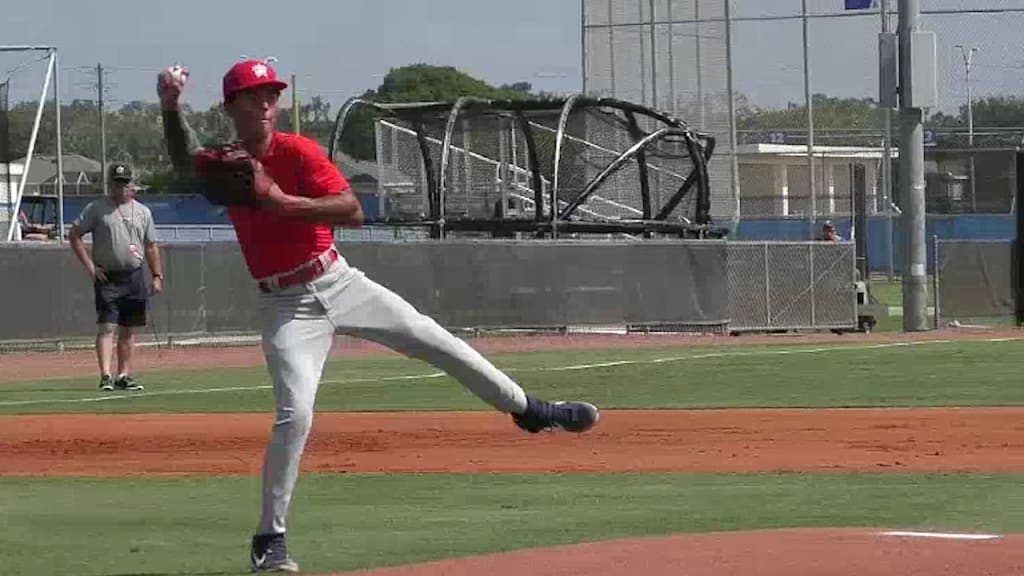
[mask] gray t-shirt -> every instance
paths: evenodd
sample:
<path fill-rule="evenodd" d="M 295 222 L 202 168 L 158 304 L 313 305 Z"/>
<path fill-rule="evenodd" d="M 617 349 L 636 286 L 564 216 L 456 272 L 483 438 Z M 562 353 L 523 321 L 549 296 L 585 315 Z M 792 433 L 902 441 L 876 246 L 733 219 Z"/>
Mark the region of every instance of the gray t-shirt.
<path fill-rule="evenodd" d="M 139 267 L 144 263 L 144 246 L 157 241 L 155 227 L 151 212 L 147 207 L 133 199 L 127 203 L 118 206 L 110 197 L 103 197 L 88 204 L 74 223 L 85 234 L 92 233 L 92 258 L 96 265 L 105 270 L 131 270 Z"/>

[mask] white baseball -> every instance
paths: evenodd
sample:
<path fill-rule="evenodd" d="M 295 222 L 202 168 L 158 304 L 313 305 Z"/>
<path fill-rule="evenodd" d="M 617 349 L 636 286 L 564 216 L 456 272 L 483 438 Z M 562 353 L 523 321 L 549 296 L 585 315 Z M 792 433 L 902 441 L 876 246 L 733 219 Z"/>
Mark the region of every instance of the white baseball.
<path fill-rule="evenodd" d="M 178 83 L 182 84 L 186 81 L 188 76 L 188 72 L 182 66 L 178 65 L 173 65 L 169 70 L 171 77 Z"/>

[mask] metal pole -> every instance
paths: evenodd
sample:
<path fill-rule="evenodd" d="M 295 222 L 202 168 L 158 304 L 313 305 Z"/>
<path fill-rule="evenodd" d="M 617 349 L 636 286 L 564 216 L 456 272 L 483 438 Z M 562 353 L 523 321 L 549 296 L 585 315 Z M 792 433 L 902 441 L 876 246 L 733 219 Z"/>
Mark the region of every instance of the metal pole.
<path fill-rule="evenodd" d="M 64 182 L 61 113 L 60 92 L 60 79 L 59 58 L 55 47 L 52 52 L 53 58 L 53 75 L 54 79 L 53 90 L 55 113 L 56 161 L 58 174 L 57 183 L 58 200 L 57 205 L 58 231 L 58 244 L 64 244 L 64 227 L 65 223 L 63 206 L 64 200 Z"/>
<path fill-rule="evenodd" d="M 0 52 L 29 51 L 43 51 L 50 52 L 56 49 L 51 46 L 22 45 L 21 45 L 5 45 L 0 47 Z"/>
<path fill-rule="evenodd" d="M 804 92 L 806 105 L 808 134 L 807 139 L 807 145 L 808 175 L 810 199 L 810 240 L 815 240 L 815 224 L 817 215 L 816 188 L 814 160 L 814 143 L 813 98 L 811 91 L 811 83 L 809 59 L 809 24 L 807 4 L 807 0 L 802 0 L 803 55 Z"/>
<path fill-rule="evenodd" d="M 296 135 L 301 133 L 300 124 L 300 112 L 298 92 L 298 88 L 296 82 L 296 77 L 294 73 L 291 76 L 293 123 L 293 131 Z"/>
<path fill-rule="evenodd" d="M 678 98 L 676 93 L 675 80 L 674 53 L 675 39 L 674 32 L 675 26 L 673 22 L 672 3 L 670 0 L 666 5 L 666 17 L 669 23 L 668 64 L 669 95 L 672 101 L 671 108 L 673 117 L 678 117 Z"/>
<path fill-rule="evenodd" d="M 650 45 L 651 55 L 650 53 L 651 63 L 651 106 L 656 109 L 662 109 L 658 102 L 657 79 L 657 70 L 656 29 L 655 7 L 655 0 L 649 0 L 650 31 L 651 37 Z"/>
<path fill-rule="evenodd" d="M 940 321 L 940 306 L 939 302 L 940 294 L 939 290 L 940 282 L 940 243 L 938 235 L 933 235 L 934 250 L 933 251 L 933 297 L 934 317 L 934 327 L 937 331 L 941 326 Z"/>
<path fill-rule="evenodd" d="M 701 31 L 702 28 L 700 20 L 701 19 L 700 8 L 701 3 L 699 0 L 693 3 L 695 7 L 694 13 L 696 36 L 695 40 L 696 84 L 698 103 L 699 129 L 706 130 L 705 106 L 703 88 L 702 59 L 702 53 L 701 46 L 702 42 Z M 673 3 L 670 0 L 669 5 Z"/>
<path fill-rule="evenodd" d="M 647 75 L 646 54 L 643 45 L 642 28 L 638 27 L 639 37 L 640 69 L 641 95 L 640 103 L 654 107 L 653 103 L 647 102 Z M 638 0 L 637 5 L 637 11 L 638 15 L 642 15 L 643 9 L 643 0 Z M 609 3 L 614 5 L 614 2 Z"/>
<path fill-rule="evenodd" d="M 895 276 L 895 229 L 893 221 L 894 216 L 892 207 L 895 203 L 892 193 L 893 189 L 892 180 L 892 111 L 887 105 L 883 110 L 884 131 L 882 173 L 882 195 L 885 209 L 888 241 L 888 278 L 891 283 Z M 881 16 L 881 33 L 891 33 L 889 13 L 889 0 L 880 0 Z"/>
<path fill-rule="evenodd" d="M 927 316 L 926 265 L 927 261 L 923 126 L 923 109 L 908 107 L 907 91 L 914 89 L 911 85 L 913 60 L 911 56 L 912 34 L 920 29 L 920 0 L 899 0 L 899 63 L 901 94 L 900 113 L 900 187 L 905 204 L 903 211 L 904 235 L 903 302 L 903 331 L 923 331 L 927 329 Z"/>
<path fill-rule="evenodd" d="M 587 36 L 587 21 L 586 0 L 581 0 L 580 4 L 581 22 L 581 67 L 582 93 L 587 94 L 588 88 Z"/>
<path fill-rule="evenodd" d="M 816 282 L 814 253 L 815 243 L 808 243 L 808 259 L 809 277 L 810 315 L 810 327 L 814 328 L 817 327 L 816 318 L 816 309 L 815 286 Z"/>
<path fill-rule="evenodd" d="M 734 203 L 733 228 L 734 232 L 740 219 L 739 179 L 738 170 L 736 116 L 734 84 L 732 32 L 731 1 L 724 1 L 726 52 L 727 84 L 730 142 L 730 168 Z"/>
<path fill-rule="evenodd" d="M 107 154 L 107 150 L 105 130 L 104 90 L 103 81 L 103 71 L 102 64 L 98 62 L 97 67 L 98 106 L 101 156 L 102 184 L 102 190 L 104 194 L 108 193 Z"/>
<path fill-rule="evenodd" d="M 978 51 L 978 47 L 972 47 L 969 49 L 962 45 L 956 45 L 961 51 L 965 69 L 965 79 L 967 91 L 967 111 L 969 147 L 970 148 L 969 157 L 970 187 L 972 212 L 977 212 L 975 173 L 974 140 L 973 97 L 971 78 L 971 73 L 973 57 L 974 53 Z"/>
<path fill-rule="evenodd" d="M 765 306 L 766 316 L 765 327 L 769 328 L 773 325 L 771 310 L 771 283 L 769 249 L 769 243 L 764 241 L 764 258 L 765 280 Z"/>
<path fill-rule="evenodd" d="M 611 97 L 618 97 L 616 89 L 615 61 L 616 55 L 614 44 L 614 31 L 615 27 L 613 2 L 609 1 L 608 4 L 608 23 L 609 21 L 608 32 L 609 60 L 609 78 Z"/>

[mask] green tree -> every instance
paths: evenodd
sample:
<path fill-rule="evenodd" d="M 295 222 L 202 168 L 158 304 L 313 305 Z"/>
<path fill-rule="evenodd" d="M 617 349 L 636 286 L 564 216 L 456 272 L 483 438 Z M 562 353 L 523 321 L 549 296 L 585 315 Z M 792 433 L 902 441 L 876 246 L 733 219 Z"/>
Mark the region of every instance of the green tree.
<path fill-rule="evenodd" d="M 452 101 L 463 95 L 487 99 L 557 98 L 553 94 L 534 93 L 531 83 L 522 81 L 496 87 L 451 67 L 416 64 L 391 70 L 379 86 L 364 93 L 363 98 L 379 102 Z M 163 139 L 162 119 L 159 107 L 155 102 L 133 101 L 105 113 L 107 159 L 129 161 L 136 167 L 143 183 L 161 190 L 170 180 L 170 164 Z M 81 154 L 97 160 L 101 157 L 98 113 L 95 102 L 90 100 L 74 100 L 61 106 L 63 152 Z M 227 142 L 235 138 L 232 124 L 221 105 L 217 103 L 204 110 L 184 109 L 188 120 L 201 136 L 204 144 Z M 373 132 L 375 114 L 367 110 L 358 110 L 349 120 L 342 142 L 343 150 L 357 158 L 374 159 L 376 149 Z M 334 125 L 331 104 L 319 95 L 314 95 L 300 107 L 301 132 L 327 146 Z M 26 154 L 37 106 L 35 101 L 23 101 L 12 105 L 8 113 L 12 156 L 18 159 Z M 46 103 L 35 149 L 37 154 L 53 155 L 57 151 L 54 135 L 55 118 L 52 103 Z M 277 129 L 292 132 L 292 110 L 282 107 Z"/>
<path fill-rule="evenodd" d="M 876 102 L 870 98 L 838 98 L 822 94 L 815 94 L 812 98 L 815 129 L 878 129 L 882 124 L 882 117 Z M 807 107 L 802 104 L 791 103 L 784 109 L 762 109 L 751 105 L 737 106 L 737 130 L 760 130 L 807 129 Z"/>
<path fill-rule="evenodd" d="M 491 99 L 507 98 L 515 96 L 522 97 L 524 93 L 516 90 L 496 88 L 453 67 L 434 66 L 425 64 L 416 64 L 390 70 L 377 91 L 377 100 L 381 102 L 410 102 L 451 101 L 463 96 L 470 96 Z"/>
<path fill-rule="evenodd" d="M 530 82 L 521 81 L 496 87 L 452 67 L 416 64 L 390 70 L 376 90 L 369 90 L 362 95 L 363 99 L 384 103 L 452 101 L 465 96 L 493 100 L 516 100 L 546 98 L 556 98 L 550 94 L 534 94 Z M 342 136 L 341 147 L 344 152 L 356 158 L 370 160 L 375 159 L 375 144 L 373 131 L 375 114 L 371 110 L 358 109 L 346 120 L 346 128 Z"/>
<path fill-rule="evenodd" d="M 1024 99 L 1017 96 L 994 96 L 975 100 L 973 104 L 973 119 L 976 127 L 1024 127 Z M 966 127 L 968 114 L 967 105 L 962 105 L 959 111 L 958 120 Z"/>
<path fill-rule="evenodd" d="M 528 94 L 532 92 L 533 88 L 531 83 L 522 81 L 509 84 L 504 84 L 499 87 L 499 90 L 506 91 L 511 91 L 524 93 Z"/>

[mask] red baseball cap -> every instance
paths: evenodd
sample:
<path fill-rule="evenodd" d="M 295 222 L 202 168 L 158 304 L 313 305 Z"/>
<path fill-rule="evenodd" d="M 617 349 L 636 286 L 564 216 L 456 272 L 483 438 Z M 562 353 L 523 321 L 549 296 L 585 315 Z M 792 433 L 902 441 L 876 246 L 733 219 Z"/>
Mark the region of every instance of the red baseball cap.
<path fill-rule="evenodd" d="M 270 64 L 259 60 L 244 60 L 233 65 L 223 78 L 223 94 L 225 102 L 230 101 L 237 92 L 261 86 L 269 85 L 281 90 L 287 88 L 288 84 L 278 79 L 276 71 Z"/>

